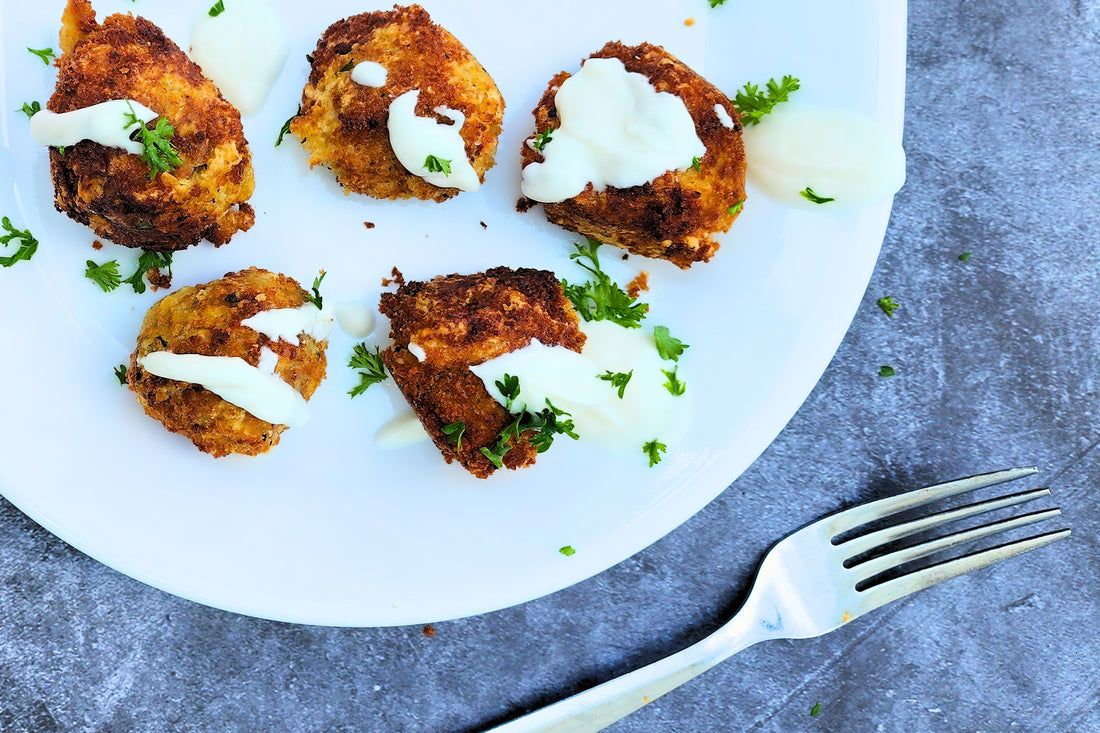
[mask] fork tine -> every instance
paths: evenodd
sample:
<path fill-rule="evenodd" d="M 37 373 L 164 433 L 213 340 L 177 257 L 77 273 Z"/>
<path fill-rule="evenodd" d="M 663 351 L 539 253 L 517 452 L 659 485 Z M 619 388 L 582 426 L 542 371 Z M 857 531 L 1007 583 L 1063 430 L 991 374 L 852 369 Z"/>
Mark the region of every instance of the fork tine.
<path fill-rule="evenodd" d="M 965 506 L 939 512 L 925 517 L 902 523 L 863 535 L 852 538 L 837 545 L 850 558 L 890 542 L 903 538 L 920 531 L 961 519 L 1034 500 L 1049 495 L 1049 489 L 1043 488 L 978 502 Z"/>
<path fill-rule="evenodd" d="M 853 507 L 821 520 L 821 526 L 831 537 L 869 522 L 915 507 L 941 499 L 1035 474 L 1039 470 L 1033 466 L 1007 469 L 960 479 L 912 491 Z"/>
<path fill-rule="evenodd" d="M 880 573 L 903 564 L 951 547 L 1019 527 L 1026 526 L 1061 514 L 1061 509 L 1054 508 L 1003 519 L 936 538 L 871 559 L 853 566 L 852 570 L 858 574 L 858 581 L 869 579 Z"/>
<path fill-rule="evenodd" d="M 980 569 L 1031 550 L 1044 546 L 1071 534 L 1071 530 L 1066 528 L 1018 540 L 942 562 L 906 574 L 858 592 L 862 607 L 859 613 L 864 613 L 897 599 L 974 570 Z"/>

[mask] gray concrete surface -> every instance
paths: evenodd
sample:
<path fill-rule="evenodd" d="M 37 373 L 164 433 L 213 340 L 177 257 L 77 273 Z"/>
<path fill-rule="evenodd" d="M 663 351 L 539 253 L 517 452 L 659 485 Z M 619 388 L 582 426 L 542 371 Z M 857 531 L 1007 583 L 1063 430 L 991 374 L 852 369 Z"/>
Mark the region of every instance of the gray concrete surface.
<path fill-rule="evenodd" d="M 473 731 L 611 677 L 698 640 L 734 609 L 760 553 L 781 533 L 847 502 L 1007 465 L 1034 463 L 1043 474 L 1027 486 L 1050 485 L 1075 534 L 1068 541 L 904 600 L 821 639 L 760 644 L 622 722 L 613 731 L 909 732 L 1100 731 L 1100 712 L 1098 423 L 1100 236 L 1100 4 L 1095 0 L 970 3 L 911 0 L 906 141 L 910 163 L 875 275 L 850 332 L 820 384 L 774 445 L 719 499 L 667 538 L 619 566 L 551 597 L 486 616 L 435 625 L 432 637 L 419 627 L 355 630 L 303 627 L 257 620 L 205 608 L 139 584 L 81 555 L 0 501 L 0 731 Z M 891 320 L 874 305 L 885 294 L 903 304 Z M 727 528 L 746 515 L 760 521 L 734 537 Z M 890 380 L 875 376 L 881 363 L 898 369 Z"/>

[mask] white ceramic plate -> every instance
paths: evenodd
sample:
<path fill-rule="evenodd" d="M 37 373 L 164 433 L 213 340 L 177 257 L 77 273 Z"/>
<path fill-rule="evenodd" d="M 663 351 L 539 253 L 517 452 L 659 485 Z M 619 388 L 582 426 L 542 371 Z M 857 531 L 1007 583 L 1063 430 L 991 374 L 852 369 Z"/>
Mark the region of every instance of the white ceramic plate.
<path fill-rule="evenodd" d="M 713 499 L 763 451 L 809 393 L 843 336 L 869 279 L 888 220 L 890 203 L 858 209 L 793 212 L 753 193 L 714 261 L 684 273 L 665 263 L 605 256 L 609 270 L 622 283 L 644 268 L 651 274 L 651 324 L 665 324 L 691 347 L 680 363 L 695 410 L 689 433 L 657 468 L 648 468 L 643 454 L 604 455 L 582 442 L 560 441 L 530 469 L 479 481 L 443 461 L 430 443 L 386 452 L 373 447 L 373 434 L 403 404 L 391 384 L 351 401 L 345 393 L 357 380 L 345 364 L 354 341 L 335 333 L 329 347 L 329 376 L 312 400 L 310 423 L 289 431 L 267 457 L 213 460 L 148 418 L 111 372 L 129 357 L 143 313 L 160 295 L 105 294 L 83 276 L 85 259 L 118 259 L 130 269 L 137 254 L 110 244 L 96 252 L 93 233 L 53 210 L 47 153 L 30 142 L 22 102 L 49 98 L 56 73 L 24 48 L 56 47 L 62 1 L 0 4 L 0 211 L 43 243 L 34 259 L 0 271 L 0 337 L 4 388 L 0 392 L 0 491 L 20 509 L 73 546 L 135 578 L 195 601 L 250 615 L 303 623 L 366 626 L 417 623 L 487 612 L 553 592 L 606 569 L 663 536 Z M 204 282 L 251 264 L 286 273 L 306 284 L 324 267 L 326 298 L 376 304 L 382 278 L 396 265 L 410 280 L 501 265 L 544 267 L 572 279 L 583 274 L 567 258 L 574 236 L 546 223 L 539 210 L 517 214 L 519 148 L 532 125 L 530 113 L 550 77 L 612 40 L 661 43 L 730 94 L 743 83 L 791 73 L 802 78 L 801 99 L 869 114 L 900 137 L 904 93 L 905 4 L 883 1 L 727 3 L 713 11 L 706 0 L 561 1 L 548 5 L 499 2 L 423 1 L 435 19 L 462 39 L 496 79 L 508 104 L 498 160 L 481 191 L 443 204 L 377 201 L 342 193 L 326 170 L 310 170 L 295 140 L 272 146 L 281 124 L 295 110 L 308 69 L 304 58 L 332 20 L 381 7 L 341 1 L 322 5 L 276 3 L 292 42 L 287 66 L 262 111 L 244 120 L 256 170 L 256 225 L 219 250 L 205 243 L 175 256 L 173 286 Z M 99 18 L 116 11 L 143 13 L 186 50 L 192 21 L 210 2 L 99 1 Z"/>

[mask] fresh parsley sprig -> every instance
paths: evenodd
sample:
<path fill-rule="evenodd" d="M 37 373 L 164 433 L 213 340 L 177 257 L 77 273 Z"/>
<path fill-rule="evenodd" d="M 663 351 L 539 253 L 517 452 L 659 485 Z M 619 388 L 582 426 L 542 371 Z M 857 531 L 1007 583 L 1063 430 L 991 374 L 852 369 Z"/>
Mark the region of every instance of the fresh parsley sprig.
<path fill-rule="evenodd" d="M 514 415 L 514 420 L 504 427 L 498 435 L 495 445 L 481 447 L 480 452 L 497 468 L 502 468 L 505 455 L 516 446 L 525 434 L 533 432 L 528 439 L 538 453 L 543 453 L 551 447 L 556 437 L 563 434 L 575 439 L 580 438 L 574 429 L 574 423 L 570 418 L 571 414 L 554 406 L 549 399 L 545 400 L 546 407 L 538 412 L 531 411 L 525 405 L 521 411 L 513 413 L 512 409 L 519 395 L 520 389 L 518 378 L 512 375 L 505 374 L 504 379 L 494 382 L 506 399 L 506 410 Z"/>
<path fill-rule="evenodd" d="M 132 275 L 121 281 L 130 285 L 135 293 L 142 294 L 146 291 L 145 278 L 146 274 L 149 270 L 167 268 L 171 276 L 172 252 L 143 251 L 139 258 L 135 271 Z"/>
<path fill-rule="evenodd" d="M 17 230 L 11 223 L 9 218 L 5 216 L 0 221 L 0 225 L 8 233 L 0 237 L 0 245 L 7 245 L 14 240 L 19 240 L 19 246 L 14 254 L 6 256 L 0 256 L 0 266 L 9 267 L 22 260 L 30 260 L 36 251 L 39 243 L 29 230 Z"/>
<path fill-rule="evenodd" d="M 666 452 L 667 448 L 666 444 L 659 442 L 656 438 L 643 444 L 642 451 L 649 457 L 649 467 L 653 467 L 662 460 L 662 454 Z"/>
<path fill-rule="evenodd" d="M 672 336 L 668 328 L 664 326 L 654 326 L 654 340 L 660 358 L 664 360 L 678 361 L 679 356 L 683 354 L 684 350 L 691 346 Z"/>
<path fill-rule="evenodd" d="M 86 263 L 85 277 L 93 281 L 105 292 L 109 292 L 116 289 L 120 286 L 122 281 L 119 272 L 119 263 L 115 260 L 111 260 L 100 265 L 89 259 Z"/>
<path fill-rule="evenodd" d="M 433 173 L 442 172 L 445 176 L 449 176 L 451 172 L 451 165 L 452 161 L 448 159 L 442 159 L 434 155 L 428 155 L 425 160 L 424 166 L 427 171 Z"/>
<path fill-rule="evenodd" d="M 566 280 L 562 280 L 563 292 L 572 303 L 580 316 L 586 321 L 609 320 L 626 328 L 638 328 L 645 317 L 649 307 L 647 304 L 638 302 L 605 274 L 600 267 L 597 251 L 601 243 L 588 237 L 587 244 L 575 244 L 577 252 L 569 256 L 580 266 L 593 275 L 595 279 L 580 284 L 571 284 Z"/>
<path fill-rule="evenodd" d="M 686 384 L 678 379 L 678 366 L 671 371 L 665 370 L 660 371 L 666 376 L 667 380 L 663 386 L 674 396 L 680 396 L 684 394 L 686 390 Z"/>
<path fill-rule="evenodd" d="M 121 386 L 125 386 L 128 382 L 128 369 L 125 364 L 121 364 L 114 368 L 114 374 Z"/>
<path fill-rule="evenodd" d="M 619 372 L 617 373 L 607 370 L 604 374 L 597 377 L 601 380 L 610 382 L 612 387 L 617 389 L 617 394 L 620 399 L 624 399 L 625 389 L 633 374 L 633 370 L 626 373 Z"/>
<path fill-rule="evenodd" d="M 39 57 L 47 67 L 50 63 L 50 59 L 55 58 L 55 55 L 52 49 L 48 47 L 43 49 L 33 49 L 27 46 L 27 50 L 31 53 Z"/>
<path fill-rule="evenodd" d="M 15 111 L 21 111 L 27 115 L 28 119 L 34 116 L 37 112 L 41 111 L 41 104 L 37 101 L 33 101 L 29 103 L 24 102 L 20 110 Z"/>
<path fill-rule="evenodd" d="M 388 379 L 380 352 L 380 348 L 376 346 L 373 354 L 368 351 L 365 343 L 360 342 L 353 347 L 353 354 L 349 361 L 348 366 L 359 371 L 360 383 L 347 392 L 353 398 L 363 393 L 371 386 Z"/>
<path fill-rule="evenodd" d="M 769 79 L 765 86 L 765 90 L 761 91 L 757 85 L 746 83 L 744 87 L 736 92 L 733 102 L 738 111 L 740 119 L 743 125 L 751 125 L 758 124 L 764 116 L 772 112 L 779 103 L 788 101 L 789 94 L 799 89 L 800 85 L 799 79 L 786 74 L 779 83 L 773 78 Z"/>
<path fill-rule="evenodd" d="M 175 128 L 162 115 L 158 120 L 153 130 L 149 130 L 145 123 L 139 119 L 133 109 L 132 105 L 128 105 L 130 110 L 126 115 L 124 130 L 136 125 L 136 130 L 129 136 L 136 141 L 140 141 L 143 147 L 141 158 L 150 168 L 149 178 L 154 179 L 157 174 L 169 171 L 182 164 L 177 150 L 170 142 L 175 133 Z M 138 134 L 140 139 L 133 137 Z"/>

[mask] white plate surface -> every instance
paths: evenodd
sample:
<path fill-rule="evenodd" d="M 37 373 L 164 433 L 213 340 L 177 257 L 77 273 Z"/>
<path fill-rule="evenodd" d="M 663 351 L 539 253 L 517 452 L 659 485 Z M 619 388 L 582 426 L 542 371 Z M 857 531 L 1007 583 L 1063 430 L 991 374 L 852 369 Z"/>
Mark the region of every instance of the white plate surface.
<path fill-rule="evenodd" d="M 357 626 L 417 623 L 488 612 L 553 592 L 608 568 L 666 534 L 713 499 L 763 451 L 804 400 L 839 344 L 868 282 L 888 220 L 890 204 L 847 210 L 792 211 L 753 193 L 714 261 L 684 273 L 664 263 L 606 256 L 608 270 L 624 283 L 642 268 L 650 273 L 651 324 L 664 324 L 691 346 L 680 362 L 694 410 L 689 434 L 652 470 L 641 454 L 603 454 L 582 442 L 560 441 L 530 469 L 479 481 L 443 461 L 430 443 L 390 452 L 374 448 L 373 435 L 403 404 L 392 383 L 351 401 L 345 393 L 358 380 L 345 364 L 354 340 L 335 333 L 329 347 L 329 376 L 312 400 L 309 424 L 286 432 L 280 444 L 264 457 L 212 460 L 147 417 L 111 372 L 130 354 L 144 311 L 162 294 L 103 293 L 83 275 L 85 259 L 118 259 L 131 269 L 136 253 L 110 244 L 95 252 L 92 232 L 53 210 L 47 152 L 32 145 L 20 104 L 50 97 L 56 73 L 24 48 L 56 47 L 62 2 L 30 3 L 2 0 L 0 21 L 0 211 L 43 243 L 34 259 L 0 271 L 0 338 L 5 389 L 0 390 L 0 492 L 63 540 L 124 573 L 188 599 L 245 614 L 294 622 Z M 385 8 L 342 1 L 322 4 L 274 2 L 291 38 L 290 59 L 262 111 L 243 120 L 256 168 L 255 227 L 218 250 L 205 243 L 175 256 L 173 287 L 197 283 L 252 265 L 286 273 L 307 285 L 321 267 L 328 271 L 323 293 L 336 301 L 377 303 L 382 278 L 396 265 L 410 280 L 501 265 L 544 267 L 573 280 L 583 273 L 567 259 L 575 237 L 546 223 L 539 210 L 517 214 L 519 145 L 532 128 L 530 112 L 549 79 L 613 39 L 662 44 L 730 94 L 743 83 L 789 73 L 802 78 L 801 100 L 870 114 L 900 138 L 904 95 L 905 4 L 885 1 L 747 3 L 731 0 L 713 11 L 706 0 L 560 1 L 549 6 L 502 1 L 479 3 L 476 14 L 461 0 L 423 0 L 430 13 L 464 42 L 494 76 L 508 104 L 498 160 L 481 191 L 442 204 L 380 201 L 343 194 L 325 169 L 310 170 L 295 140 L 272 147 L 278 129 L 296 107 L 308 69 L 304 58 L 329 23 L 353 13 Z M 186 50 L 193 20 L 210 3 L 96 2 L 99 18 L 116 11 L 144 14 Z"/>

